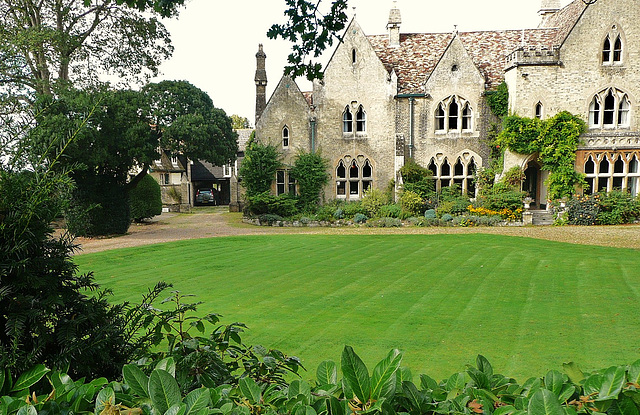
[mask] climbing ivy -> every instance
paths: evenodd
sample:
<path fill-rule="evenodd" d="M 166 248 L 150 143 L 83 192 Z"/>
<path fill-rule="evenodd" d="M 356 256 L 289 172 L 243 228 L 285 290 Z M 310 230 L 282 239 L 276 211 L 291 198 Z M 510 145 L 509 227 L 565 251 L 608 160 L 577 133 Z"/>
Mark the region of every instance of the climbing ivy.
<path fill-rule="evenodd" d="M 564 110 L 551 118 L 544 121 L 512 115 L 505 118 L 502 132 L 497 136 L 496 145 L 516 153 L 525 154 L 537 153 L 543 169 L 550 171 L 549 177 L 545 183 L 548 188 L 548 197 L 553 200 L 569 197 L 573 194 L 576 185 L 585 185 L 584 175 L 575 170 L 576 151 L 580 141 L 580 135 L 587 130 L 584 120 Z"/>
<path fill-rule="evenodd" d="M 508 102 L 509 94 L 507 84 L 504 82 L 502 82 L 495 91 L 487 91 L 485 94 L 487 102 L 493 113 L 495 115 L 498 117 L 505 117 L 508 113 Z"/>

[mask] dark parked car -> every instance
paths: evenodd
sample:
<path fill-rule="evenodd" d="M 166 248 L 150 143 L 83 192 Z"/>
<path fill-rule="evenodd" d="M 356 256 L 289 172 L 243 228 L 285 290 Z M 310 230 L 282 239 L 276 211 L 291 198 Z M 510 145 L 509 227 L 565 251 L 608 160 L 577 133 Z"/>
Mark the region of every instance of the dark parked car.
<path fill-rule="evenodd" d="M 197 204 L 211 204 L 215 205 L 216 203 L 215 194 L 213 189 L 198 189 L 196 193 L 195 202 Z"/>

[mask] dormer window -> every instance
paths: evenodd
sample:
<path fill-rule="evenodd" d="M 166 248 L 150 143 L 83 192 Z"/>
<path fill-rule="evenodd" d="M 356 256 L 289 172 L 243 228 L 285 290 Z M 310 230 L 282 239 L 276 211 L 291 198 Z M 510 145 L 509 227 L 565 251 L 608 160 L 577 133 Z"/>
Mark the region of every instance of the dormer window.
<path fill-rule="evenodd" d="M 343 133 L 352 133 L 353 131 L 353 117 L 351 112 L 348 106 L 344 109 L 343 116 Z"/>
<path fill-rule="evenodd" d="M 288 148 L 289 146 L 290 134 L 288 126 L 285 125 L 282 130 L 282 144 L 284 148 Z"/>

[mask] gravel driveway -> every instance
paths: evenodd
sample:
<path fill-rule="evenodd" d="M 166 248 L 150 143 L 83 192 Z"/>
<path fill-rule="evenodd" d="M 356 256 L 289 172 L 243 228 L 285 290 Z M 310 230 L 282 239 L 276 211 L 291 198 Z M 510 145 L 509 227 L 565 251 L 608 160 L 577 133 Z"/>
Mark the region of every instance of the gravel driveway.
<path fill-rule="evenodd" d="M 577 226 L 493 227 L 465 228 L 447 228 L 439 227 L 417 228 L 371 228 L 361 227 L 323 228 L 311 227 L 297 228 L 259 227 L 242 223 L 241 214 L 228 212 L 226 207 L 206 208 L 194 208 L 192 213 L 179 214 L 173 213 L 164 213 L 143 224 L 133 224 L 126 235 L 108 238 L 77 238 L 76 241 L 82 249 L 77 254 L 98 252 L 112 249 L 137 246 L 188 239 L 241 235 L 294 233 L 315 234 L 459 234 L 477 233 L 497 234 L 536 238 L 571 243 L 640 249 L 640 225 L 604 226 L 583 227 Z"/>

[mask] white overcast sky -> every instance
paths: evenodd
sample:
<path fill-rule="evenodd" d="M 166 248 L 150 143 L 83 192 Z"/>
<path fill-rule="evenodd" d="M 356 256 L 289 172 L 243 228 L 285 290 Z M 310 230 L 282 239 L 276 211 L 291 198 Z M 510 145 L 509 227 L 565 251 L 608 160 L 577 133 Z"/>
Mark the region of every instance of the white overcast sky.
<path fill-rule="evenodd" d="M 267 38 L 266 33 L 272 23 L 284 23 L 285 0 L 189 0 L 178 19 L 164 20 L 165 25 L 170 32 L 175 51 L 172 58 L 161 66 L 162 75 L 156 79 L 186 80 L 208 93 L 216 106 L 225 110 L 228 115 L 237 114 L 248 118 L 253 124 L 255 113 L 255 90 L 254 77 L 258 44 L 262 42 L 267 58 L 267 100 L 280 79 L 291 45 L 282 39 L 272 40 Z M 535 28 L 539 21 L 540 0 L 398 0 L 396 4 L 402 15 L 401 33 L 436 32 L 450 32 L 456 24 L 459 31 Z M 349 0 L 349 16 L 353 15 L 355 9 L 356 19 L 367 35 L 386 34 L 386 25 L 393 0 Z M 302 90 L 311 90 L 311 84 L 300 78 L 298 82 Z M 568 4 L 571 0 L 561 0 L 561 6 Z"/>

